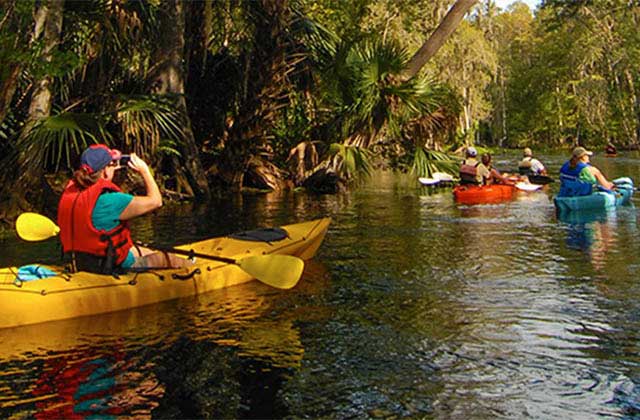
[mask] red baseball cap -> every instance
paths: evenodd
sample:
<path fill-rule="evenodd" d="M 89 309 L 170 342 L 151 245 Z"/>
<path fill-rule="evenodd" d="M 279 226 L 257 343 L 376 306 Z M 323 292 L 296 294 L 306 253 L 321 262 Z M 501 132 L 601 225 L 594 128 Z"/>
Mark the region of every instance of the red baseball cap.
<path fill-rule="evenodd" d="M 81 156 L 81 167 L 86 169 L 90 173 L 100 171 L 113 161 L 121 159 L 122 154 L 119 150 L 110 148 L 104 144 L 95 144 L 97 145 L 92 145 L 83 152 Z"/>

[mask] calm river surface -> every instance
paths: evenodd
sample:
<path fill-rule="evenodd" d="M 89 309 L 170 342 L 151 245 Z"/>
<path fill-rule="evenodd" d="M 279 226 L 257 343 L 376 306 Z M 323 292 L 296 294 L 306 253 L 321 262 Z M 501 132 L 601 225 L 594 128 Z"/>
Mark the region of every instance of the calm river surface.
<path fill-rule="evenodd" d="M 255 282 L 202 296 L 106 315 L 0 331 L 0 418 L 148 418 L 566 418 L 635 417 L 640 415 L 640 233 L 636 206 L 565 221 L 556 219 L 551 197 L 557 190 L 557 182 L 547 191 L 519 195 L 514 201 L 497 205 L 456 206 L 450 190 L 427 190 L 406 176 L 380 173 L 362 187 L 343 195 L 249 194 L 196 208 L 190 205 L 170 206 L 133 226 L 138 239 L 166 246 L 263 226 L 274 226 L 328 216 L 334 220 L 316 258 L 308 262 L 301 283 L 290 291 L 280 291 Z M 26 245 L 8 234 L 0 239 L 0 266 L 57 260 L 57 241 Z M 624 175 L 640 181 L 640 158 L 627 153 L 615 159 L 595 158 L 594 162 L 611 178 Z M 497 156 L 498 168 L 516 167 L 516 154 Z M 541 156 L 555 175 L 563 156 Z"/>

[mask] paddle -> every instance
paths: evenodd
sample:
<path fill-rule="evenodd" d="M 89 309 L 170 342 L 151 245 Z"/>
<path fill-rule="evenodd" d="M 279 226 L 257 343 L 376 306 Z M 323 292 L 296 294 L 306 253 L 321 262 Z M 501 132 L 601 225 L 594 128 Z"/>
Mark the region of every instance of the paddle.
<path fill-rule="evenodd" d="M 441 181 L 438 179 L 423 177 L 419 177 L 418 179 L 421 184 L 427 186 L 435 185 L 439 183 Z"/>
<path fill-rule="evenodd" d="M 236 260 L 229 258 L 173 248 L 152 248 L 160 251 L 224 262 L 236 265 L 256 279 L 272 287 L 283 289 L 289 289 L 296 285 L 302 273 L 304 266 L 304 261 L 298 257 L 287 255 L 260 255 L 244 257 Z M 45 216 L 35 213 L 28 212 L 20 215 L 16 221 L 16 230 L 19 237 L 27 241 L 41 241 L 56 236 L 61 229 L 50 219 Z"/>
<path fill-rule="evenodd" d="M 529 192 L 534 191 L 536 191 L 544 186 L 541 185 L 528 183 L 522 182 L 517 182 L 515 185 L 516 188 L 520 190 Z"/>

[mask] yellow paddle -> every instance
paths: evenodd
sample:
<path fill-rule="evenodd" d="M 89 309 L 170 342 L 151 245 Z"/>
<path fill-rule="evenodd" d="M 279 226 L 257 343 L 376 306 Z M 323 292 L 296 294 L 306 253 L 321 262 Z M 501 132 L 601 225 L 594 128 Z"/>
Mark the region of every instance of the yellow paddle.
<path fill-rule="evenodd" d="M 287 255 L 261 255 L 244 257 L 237 260 L 229 258 L 173 248 L 155 249 L 182 255 L 193 256 L 204 259 L 220 261 L 236 265 L 256 279 L 272 287 L 283 289 L 289 289 L 297 284 L 304 268 L 304 261 L 298 257 Z M 41 241 L 56 236 L 61 229 L 50 219 L 45 216 L 35 213 L 28 212 L 20 215 L 16 221 L 16 230 L 19 237 L 27 241 Z"/>
<path fill-rule="evenodd" d="M 20 238 L 27 241 L 41 241 L 58 235 L 60 229 L 54 222 L 45 216 L 36 213 L 28 212 L 20 215 L 16 221 L 16 230 Z"/>

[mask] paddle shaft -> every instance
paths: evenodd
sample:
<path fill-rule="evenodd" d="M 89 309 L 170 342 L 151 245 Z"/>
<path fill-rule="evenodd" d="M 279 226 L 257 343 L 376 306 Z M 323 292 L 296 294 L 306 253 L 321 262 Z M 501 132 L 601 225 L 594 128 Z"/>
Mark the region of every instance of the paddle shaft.
<path fill-rule="evenodd" d="M 235 265 L 252 277 L 270 286 L 282 289 L 289 289 L 297 284 L 304 268 L 304 262 L 301 258 L 290 255 L 267 254 L 248 256 L 236 260 L 231 258 L 200 253 L 194 251 L 174 248 L 158 248 L 137 242 L 134 244 L 145 246 L 156 251 L 201 258 L 207 260 L 218 261 Z M 45 216 L 28 212 L 20 215 L 16 222 L 16 229 L 20 237 L 29 241 L 41 241 L 58 235 L 60 229 L 54 222 Z"/>
<path fill-rule="evenodd" d="M 153 246 L 138 242 L 136 242 L 136 245 L 144 246 L 157 251 L 176 254 L 191 257 L 196 257 L 206 259 L 219 261 L 228 263 L 233 264 L 237 264 L 237 260 L 229 258 L 207 254 L 199 253 L 192 250 L 185 250 L 174 248 L 162 248 Z"/>

